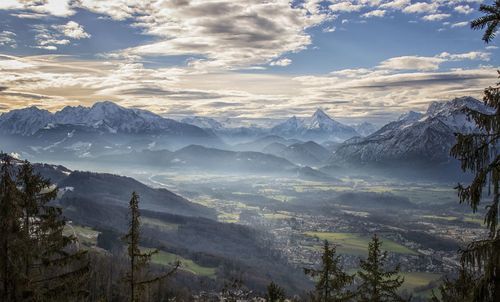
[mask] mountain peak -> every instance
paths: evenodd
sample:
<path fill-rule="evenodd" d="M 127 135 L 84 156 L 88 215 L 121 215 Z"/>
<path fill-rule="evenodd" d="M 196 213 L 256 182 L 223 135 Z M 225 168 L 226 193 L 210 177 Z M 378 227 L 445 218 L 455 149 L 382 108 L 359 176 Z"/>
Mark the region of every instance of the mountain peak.
<path fill-rule="evenodd" d="M 398 121 L 415 121 L 421 118 L 422 118 L 423 114 L 419 112 L 413 111 L 409 111 L 409 112 L 402 114 L 398 119 Z"/>
<path fill-rule="evenodd" d="M 444 102 L 438 102 L 436 101 L 431 103 L 428 108 L 426 114 L 430 116 L 445 115 L 449 115 L 454 112 L 462 110 L 463 108 L 467 108 L 483 112 L 487 112 L 491 110 L 480 101 L 474 98 L 469 96 L 464 97 L 456 98 L 450 101 Z"/>
<path fill-rule="evenodd" d="M 331 119 L 329 115 L 324 112 L 321 108 L 318 108 L 315 112 L 312 117 L 318 119 Z"/>
<path fill-rule="evenodd" d="M 99 110 L 112 111 L 116 111 L 124 108 L 115 103 L 111 101 L 100 101 L 102 102 L 97 102 L 92 105 L 91 110 Z"/>

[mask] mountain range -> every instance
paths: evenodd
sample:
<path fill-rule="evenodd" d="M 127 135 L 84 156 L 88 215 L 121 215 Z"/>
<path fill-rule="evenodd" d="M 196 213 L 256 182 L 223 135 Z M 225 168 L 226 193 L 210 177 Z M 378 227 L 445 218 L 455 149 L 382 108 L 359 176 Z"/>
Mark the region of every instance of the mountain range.
<path fill-rule="evenodd" d="M 367 134 L 374 130 L 373 125 L 364 123 L 349 127 L 334 120 L 321 110 L 306 118 L 293 117 L 271 128 L 247 127 L 234 127 L 211 118 L 199 117 L 185 118 L 181 122 L 166 118 L 144 110 L 125 108 L 110 102 L 97 103 L 90 107 L 67 107 L 55 113 L 33 107 L 11 111 L 0 115 L 0 136 L 2 140 L 1 148 L 5 151 L 19 153 L 21 157 L 33 160 L 93 160 L 113 162 L 123 160 L 166 168 L 207 170 L 302 175 L 325 178 L 321 172 L 332 171 L 321 167 L 384 165 L 396 166 L 400 163 L 418 165 L 425 163 L 431 166 L 437 163 L 457 166 L 456 161 L 450 158 L 449 151 L 455 142 L 455 134 L 476 131 L 476 125 L 469 120 L 462 109 L 466 107 L 485 112 L 492 112 L 482 102 L 470 97 L 464 97 L 445 102 L 433 102 L 424 113 L 410 111 L 365 137 L 359 134 Z M 305 167 L 314 167 L 321 170 L 310 169 Z"/>
<path fill-rule="evenodd" d="M 360 135 L 353 127 L 341 123 L 333 119 L 322 110 L 318 109 L 311 117 L 301 118 L 294 116 L 284 122 L 277 125 L 271 129 L 271 133 L 288 138 L 293 138 L 303 140 L 314 140 L 319 142 L 328 141 L 342 141 Z"/>
<path fill-rule="evenodd" d="M 375 163 L 383 163 L 399 161 L 405 161 L 437 163 L 441 163 L 450 161 L 449 151 L 456 141 L 454 133 L 468 133 L 477 131 L 475 124 L 468 119 L 463 109 L 466 107 L 486 113 L 491 113 L 491 108 L 486 107 L 483 103 L 471 97 L 461 97 L 448 102 L 432 102 L 425 113 L 410 112 L 402 116 L 398 120 L 389 123 L 374 133 L 364 138 L 357 138 L 348 140 L 339 146 L 335 153 L 335 161 L 342 160 L 358 164 Z"/>

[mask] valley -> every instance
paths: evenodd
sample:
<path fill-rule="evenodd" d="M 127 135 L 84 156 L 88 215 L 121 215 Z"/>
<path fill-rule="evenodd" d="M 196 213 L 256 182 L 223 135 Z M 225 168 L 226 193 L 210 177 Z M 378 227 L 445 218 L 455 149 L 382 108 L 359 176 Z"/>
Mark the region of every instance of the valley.
<path fill-rule="evenodd" d="M 279 281 L 289 292 L 299 294 L 311 288 L 311 280 L 302 273 L 303 269 L 318 267 L 321 258 L 323 241 L 327 240 L 337 248 L 343 269 L 353 272 L 359 269 L 360 259 L 367 256 L 368 244 L 373 234 L 379 235 L 388 254 L 388 267 L 399 265 L 407 281 L 402 289 L 427 298 L 445 276 L 453 275 L 459 266 L 458 250 L 468 242 L 488 236 L 482 221 L 484 210 L 472 215 L 465 206 L 459 204 L 454 186 L 469 177 L 456 172 L 459 168 L 446 152 L 455 131 L 474 131 L 473 127 L 464 121 L 463 106 L 482 106 L 472 98 L 459 98 L 443 104 L 432 104 L 425 114 L 411 112 L 377 130 L 364 123 L 363 129 L 342 125 L 319 109 L 310 117 L 293 117 L 271 128 L 229 128 L 208 118 L 185 119 L 179 122 L 143 111 L 124 108 L 109 102 L 97 103 L 92 108 L 69 107 L 54 114 L 31 108 L 0 116 L 0 129 L 5 138 L 3 148 L 14 156 L 46 163 L 37 167 L 40 172 L 54 181 L 61 189 L 58 200 L 65 215 L 72 220 L 72 230 L 85 248 L 112 251 L 121 245 L 119 236 L 126 228 L 124 211 L 129 194 L 134 191 L 141 195 L 142 222 L 149 244 L 143 249 L 160 248 L 152 260 L 154 265 L 167 266 L 178 259 L 181 263 L 184 281 L 201 288 L 207 283 L 220 287 L 232 277 L 244 274 L 245 284 L 254 290 L 263 291 L 269 279 Z M 356 129 L 362 129 L 366 137 L 359 136 Z"/>

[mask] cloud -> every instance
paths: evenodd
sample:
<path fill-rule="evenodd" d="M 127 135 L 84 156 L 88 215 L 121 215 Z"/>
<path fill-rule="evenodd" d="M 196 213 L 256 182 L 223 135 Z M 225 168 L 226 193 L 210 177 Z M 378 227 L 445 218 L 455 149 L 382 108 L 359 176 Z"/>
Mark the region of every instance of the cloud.
<path fill-rule="evenodd" d="M 401 71 L 403 59 L 397 58 L 388 59 L 373 68 L 345 69 L 322 75 L 301 76 L 245 73 L 236 71 L 212 73 L 192 73 L 189 69 L 173 68 L 147 68 L 143 64 L 130 62 L 126 60 L 83 60 L 67 56 L 45 56 L 23 57 L 0 55 L 1 87 L 8 87 L 1 96 L 3 102 L 13 108 L 28 106 L 35 98 L 43 99 L 42 107 L 54 110 L 66 105 L 89 104 L 104 99 L 116 101 L 122 105 L 138 107 L 169 115 L 190 114 L 226 117 L 259 118 L 270 116 L 282 118 L 293 114 L 302 115 L 313 111 L 320 103 L 337 118 L 372 118 L 382 123 L 408 109 L 421 110 L 431 101 L 465 95 L 481 96 L 482 89 L 496 81 L 495 69 L 491 67 L 463 70 L 438 71 L 432 67 L 432 63 L 474 59 L 487 60 L 487 56 L 477 51 L 463 54 L 442 53 L 434 57 L 417 57 L 418 64 L 405 62 L 407 70 Z M 430 67 L 423 65 L 424 60 L 431 63 Z M 337 100 L 342 100 L 342 106 L 338 106 Z"/>
<path fill-rule="evenodd" d="M 368 12 L 361 15 L 361 17 L 366 18 L 377 17 L 381 17 L 385 16 L 386 12 L 385 10 L 375 10 Z"/>
<path fill-rule="evenodd" d="M 417 2 L 405 7 L 402 11 L 407 14 L 412 13 L 436 13 L 439 6 L 438 4 L 434 2 L 430 3 L 424 2 Z"/>
<path fill-rule="evenodd" d="M 400 57 L 391 58 L 380 63 L 379 68 L 383 69 L 396 70 L 413 70 L 430 71 L 439 69 L 439 65 L 445 61 L 441 58 L 432 57 L 410 56 L 402 56 Z"/>
<path fill-rule="evenodd" d="M 469 25 L 469 22 L 465 21 L 464 22 L 460 22 L 454 23 L 451 25 L 451 28 L 464 27 Z"/>
<path fill-rule="evenodd" d="M 433 57 L 415 56 L 404 56 L 391 58 L 381 62 L 378 66 L 379 69 L 397 70 L 408 70 L 431 71 L 439 70 L 441 64 L 446 62 L 455 61 L 473 60 L 488 61 L 490 60 L 491 54 L 489 53 L 477 51 L 458 54 L 451 54 L 447 52 L 442 53 Z"/>
<path fill-rule="evenodd" d="M 17 35 L 13 32 L 3 30 L 5 31 L 0 31 L 0 47 L 3 46 L 7 46 L 12 48 L 16 48 L 17 47 L 17 43 L 15 38 L 16 36 Z"/>
<path fill-rule="evenodd" d="M 0 9 L 9 10 L 24 10 L 31 11 L 38 14 L 45 14 L 53 16 L 62 17 L 67 17 L 73 15 L 75 12 L 70 3 L 74 1 L 62 0 L 42 0 L 44 1 L 36 0 L 2 0 L 0 3 Z"/>
<path fill-rule="evenodd" d="M 410 5 L 411 1 L 409 0 L 394 0 L 383 4 L 380 6 L 381 8 L 392 9 L 401 10 L 406 7 Z"/>
<path fill-rule="evenodd" d="M 288 58 L 283 58 L 275 61 L 273 61 L 268 65 L 275 66 L 287 66 L 291 64 L 292 62 L 292 60 Z"/>
<path fill-rule="evenodd" d="M 197 57 L 189 61 L 190 68 L 202 71 L 228 69 L 239 69 L 262 64 L 276 59 L 286 52 L 296 52 L 306 49 L 311 43 L 311 38 L 306 29 L 319 25 L 328 20 L 332 20 L 335 16 L 318 8 L 314 3 L 308 6 L 311 11 L 301 6 L 292 6 L 288 1 L 221 1 L 217 2 L 193 1 L 155 1 L 149 5 L 143 5 L 141 1 L 117 2 L 82 0 L 82 5 L 93 11 L 119 20 L 130 19 L 134 27 L 142 29 L 145 34 L 156 36 L 155 42 L 137 46 L 120 51 L 114 55 L 126 57 L 170 56 L 175 55 L 191 55 Z"/>
<path fill-rule="evenodd" d="M 458 6 L 457 6 L 453 9 L 456 11 L 463 14 L 469 14 L 473 12 L 475 10 L 468 5 L 460 5 Z"/>
<path fill-rule="evenodd" d="M 69 22 L 63 25 L 57 25 L 53 27 L 56 29 L 67 37 L 74 39 L 82 39 L 89 38 L 92 36 L 91 35 L 87 33 L 81 25 L 76 22 L 72 21 L 69 21 Z"/>
<path fill-rule="evenodd" d="M 349 1 L 345 1 L 343 2 L 335 3 L 329 6 L 330 10 L 331 10 L 334 12 L 355 12 L 361 10 L 363 7 L 363 5 L 357 4 L 353 4 L 353 3 Z"/>
<path fill-rule="evenodd" d="M 435 14 L 427 15 L 421 18 L 424 20 L 427 21 L 439 21 L 450 17 L 451 15 L 449 14 L 441 13 L 439 14 Z"/>
<path fill-rule="evenodd" d="M 451 61 L 475 60 L 488 61 L 490 60 L 491 54 L 491 53 L 477 51 L 473 51 L 471 52 L 460 54 L 452 54 L 445 52 L 442 53 L 437 57 L 442 58 Z"/>
<path fill-rule="evenodd" d="M 36 34 L 35 35 L 35 40 L 38 44 L 33 47 L 48 50 L 57 50 L 59 46 L 63 45 L 67 45 L 71 44 L 70 39 L 75 40 L 83 39 L 92 37 L 87 33 L 81 25 L 74 21 L 70 21 L 65 24 L 48 26 L 39 24 L 33 26 L 33 30 Z"/>
<path fill-rule="evenodd" d="M 38 44 L 34 46 L 36 48 L 50 50 L 57 50 L 59 45 L 66 45 L 70 44 L 70 40 L 63 38 L 59 33 L 55 32 L 50 28 L 43 25 L 35 25 L 33 29 L 35 33 L 35 40 Z"/>
<path fill-rule="evenodd" d="M 329 33 L 334 32 L 336 31 L 336 27 L 334 26 L 330 26 L 323 28 L 323 30 L 321 31 Z M 344 25 L 344 22 L 343 23 Z"/>

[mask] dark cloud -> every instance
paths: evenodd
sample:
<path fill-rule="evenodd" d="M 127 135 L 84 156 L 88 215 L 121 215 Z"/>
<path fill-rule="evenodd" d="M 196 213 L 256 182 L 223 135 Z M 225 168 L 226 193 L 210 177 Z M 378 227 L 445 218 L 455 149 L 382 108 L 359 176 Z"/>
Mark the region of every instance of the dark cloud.
<path fill-rule="evenodd" d="M 231 107 L 237 107 L 242 106 L 244 105 L 240 103 L 224 102 L 220 101 L 218 102 L 212 102 L 207 105 L 207 106 L 216 108 Z"/>
<path fill-rule="evenodd" d="M 137 88 L 125 89 L 119 90 L 118 94 L 129 95 L 138 95 L 161 96 L 167 96 L 171 99 L 181 100 L 204 99 L 213 99 L 227 97 L 231 95 L 226 95 L 215 93 L 205 92 L 201 91 L 181 90 L 171 90 L 159 88 L 152 88 L 145 87 L 141 88 Z"/>
<path fill-rule="evenodd" d="M 2 90 L 4 91 L 0 91 L 0 95 L 4 96 L 19 97 L 37 100 L 47 99 L 51 98 L 49 96 L 38 94 L 31 93 L 25 92 L 17 92 Z"/>

